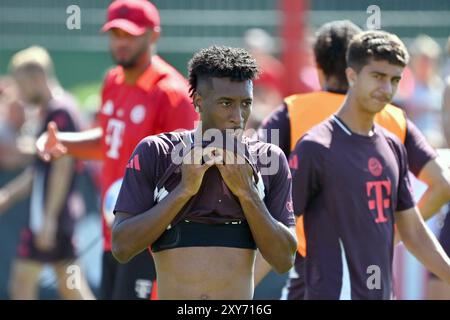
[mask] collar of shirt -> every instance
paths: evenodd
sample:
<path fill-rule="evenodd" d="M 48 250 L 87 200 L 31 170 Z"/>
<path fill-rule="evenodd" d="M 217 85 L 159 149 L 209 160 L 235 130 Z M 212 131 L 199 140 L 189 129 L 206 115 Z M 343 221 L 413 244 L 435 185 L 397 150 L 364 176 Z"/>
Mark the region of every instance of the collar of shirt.
<path fill-rule="evenodd" d="M 157 64 L 157 58 L 153 57 L 151 62 L 144 71 L 138 78 L 135 85 L 145 91 L 149 91 L 152 86 L 160 79 L 162 75 L 157 70 L 155 64 Z M 116 79 L 116 84 L 124 84 L 125 78 L 123 67 L 119 67 L 118 72 Z"/>

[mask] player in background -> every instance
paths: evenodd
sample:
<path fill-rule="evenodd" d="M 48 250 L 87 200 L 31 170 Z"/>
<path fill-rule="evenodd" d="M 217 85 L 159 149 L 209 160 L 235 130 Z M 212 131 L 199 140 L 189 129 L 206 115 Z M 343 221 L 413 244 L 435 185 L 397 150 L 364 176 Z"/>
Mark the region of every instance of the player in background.
<path fill-rule="evenodd" d="M 112 212 L 129 158 L 138 142 L 146 136 L 179 129 L 192 129 L 198 116 L 190 101 L 187 82 L 183 76 L 156 54 L 156 44 L 160 35 L 160 19 L 158 10 L 153 4 L 147 1 L 118 0 L 111 3 L 108 9 L 107 21 L 101 30 L 109 34 L 111 55 L 117 66 L 108 72 L 104 81 L 102 92 L 102 105 L 99 114 L 100 127 L 79 133 L 59 133 L 55 125 L 51 124 L 46 132 L 37 143 L 37 147 L 42 157 L 48 161 L 63 155 L 69 155 L 77 158 L 103 160 L 101 190 L 103 221 L 104 248 L 102 272 L 102 299 L 147 299 L 156 297 L 155 283 L 156 275 L 153 260 L 148 251 L 144 251 L 125 264 L 119 264 L 111 254 L 111 227 L 114 217 Z"/>
<path fill-rule="evenodd" d="M 259 134 L 262 139 L 278 144 L 288 157 L 299 138 L 315 125 L 324 120 L 338 110 L 344 100 L 348 87 L 345 71 L 346 66 L 345 55 L 349 41 L 362 30 L 350 21 L 333 21 L 325 24 L 317 31 L 314 46 L 314 51 L 319 77 L 322 87 L 322 91 L 305 94 L 298 94 L 287 97 L 282 105 L 264 121 Z M 450 198 L 450 175 L 447 168 L 441 164 L 434 149 L 427 142 L 424 137 L 414 124 L 407 118 L 402 110 L 388 103 L 385 108 L 375 117 L 375 122 L 394 133 L 404 144 L 407 150 L 409 167 L 415 176 L 428 185 L 428 189 L 418 203 L 418 207 L 425 220 L 429 218 L 441 208 Z M 303 268 L 302 264 L 305 253 L 305 246 L 302 216 L 297 221 L 297 232 L 299 247 L 296 258 L 295 268 L 290 272 L 290 276 L 282 294 L 282 299 L 302 299 L 304 292 Z M 265 276 L 270 269 L 258 254 L 255 278 L 257 283 Z M 279 131 L 279 142 L 271 139 L 271 128 Z"/>
<path fill-rule="evenodd" d="M 450 260 L 434 236 L 427 227 L 414 203 L 408 172 L 406 149 L 396 136 L 374 122 L 374 118 L 392 99 L 409 58 L 406 48 L 397 36 L 381 31 L 368 31 L 356 35 L 350 42 L 346 56 L 347 65 L 346 72 L 349 88 L 342 107 L 330 117 L 307 132 L 299 141 L 291 154 L 291 168 L 293 172 L 293 201 L 296 214 L 304 216 L 304 227 L 306 239 L 305 278 L 305 299 L 392 299 L 392 264 L 394 244 L 394 223 L 406 247 L 432 272 L 446 282 L 450 284 Z"/>
<path fill-rule="evenodd" d="M 74 266 L 80 271 L 80 268 L 76 261 L 76 253 L 72 239 L 75 226 L 75 209 L 73 200 L 76 171 L 76 162 L 69 158 L 61 159 L 52 163 L 47 163 L 36 157 L 33 163 L 19 176 L 0 189 L 0 212 L 3 212 L 15 202 L 31 194 L 31 198 L 28 224 L 21 232 L 18 255 L 13 265 L 10 290 L 11 299 L 38 299 L 38 284 L 43 267 L 47 264 L 51 265 L 57 277 L 59 292 L 64 299 L 94 299 L 93 295 L 82 272 L 78 272 L 79 279 L 78 286 L 69 286 L 69 276 L 73 273 L 68 272 L 68 268 Z M 38 108 L 40 127 L 39 134 L 45 131 L 49 123 L 56 123 L 62 131 L 74 131 L 79 129 L 78 111 L 75 101 L 59 84 L 53 72 L 53 64 L 49 55 L 46 50 L 40 47 L 31 47 L 15 54 L 11 59 L 10 68 L 19 89 L 20 96 L 31 107 Z"/>

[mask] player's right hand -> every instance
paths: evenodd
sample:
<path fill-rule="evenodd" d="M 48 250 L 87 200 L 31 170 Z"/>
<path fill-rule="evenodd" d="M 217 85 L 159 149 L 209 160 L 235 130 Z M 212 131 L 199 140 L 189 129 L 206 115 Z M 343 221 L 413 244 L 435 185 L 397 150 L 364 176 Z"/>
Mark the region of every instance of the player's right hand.
<path fill-rule="evenodd" d="M 54 159 L 57 159 L 66 154 L 67 154 L 67 149 L 61 142 L 57 137 L 58 133 L 58 129 L 56 123 L 52 122 L 49 122 L 47 128 L 47 132 L 43 133 L 38 139 L 36 143 L 36 148 L 38 156 L 44 161 L 48 162 Z"/>
<path fill-rule="evenodd" d="M 211 148 L 194 147 L 190 151 L 183 159 L 183 163 L 181 166 L 181 175 L 182 173 L 181 186 L 191 195 L 195 195 L 199 190 L 202 183 L 203 177 L 207 169 L 208 169 L 214 164 L 222 161 L 222 157 L 221 154 L 215 152 L 216 150 L 215 148 Z"/>

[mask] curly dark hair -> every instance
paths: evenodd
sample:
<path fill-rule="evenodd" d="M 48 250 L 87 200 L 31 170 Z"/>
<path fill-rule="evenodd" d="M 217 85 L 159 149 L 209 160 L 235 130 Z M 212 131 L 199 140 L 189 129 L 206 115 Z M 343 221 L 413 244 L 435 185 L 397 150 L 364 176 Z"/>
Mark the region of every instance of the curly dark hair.
<path fill-rule="evenodd" d="M 404 44 L 396 35 L 383 31 L 375 30 L 377 31 L 366 31 L 355 36 L 349 45 L 346 58 L 348 66 L 354 69 L 358 72 L 372 59 L 377 60 L 385 60 L 394 65 L 404 67 L 408 64 L 409 58 L 408 52 Z"/>
<path fill-rule="evenodd" d="M 199 79 L 204 79 L 212 77 L 225 78 L 229 78 L 233 81 L 238 81 L 253 80 L 257 78 L 259 74 L 259 69 L 255 59 L 251 55 L 249 52 L 241 48 L 236 48 L 221 46 L 211 46 L 211 47 L 203 49 L 196 53 L 190 61 L 188 65 L 189 75 L 189 82 L 190 88 L 189 90 L 191 97 L 196 93 Z"/>
<path fill-rule="evenodd" d="M 341 85 L 343 87 L 348 88 L 348 82 L 345 74 L 346 64 L 346 52 L 350 42 L 354 36 L 363 31 L 356 25 L 348 20 L 341 20 L 337 21 L 333 21 L 325 24 L 318 29 L 316 33 L 316 37 L 314 45 L 314 52 L 317 65 L 324 73 L 326 78 L 335 77 Z"/>

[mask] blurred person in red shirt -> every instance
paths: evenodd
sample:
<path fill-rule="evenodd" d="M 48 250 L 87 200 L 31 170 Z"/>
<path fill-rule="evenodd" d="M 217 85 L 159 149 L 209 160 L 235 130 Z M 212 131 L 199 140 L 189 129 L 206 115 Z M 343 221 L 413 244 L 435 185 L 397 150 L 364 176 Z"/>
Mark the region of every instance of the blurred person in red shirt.
<path fill-rule="evenodd" d="M 160 35 L 160 18 L 158 10 L 152 3 L 144 0 L 118 0 L 111 3 L 108 9 L 107 20 L 101 31 L 109 33 L 111 55 L 117 66 L 108 72 L 103 83 L 102 96 L 102 106 L 99 113 L 99 127 L 79 133 L 58 133 L 55 124 L 50 124 L 47 132 L 37 142 L 38 151 L 43 159 L 48 161 L 66 154 L 77 158 L 102 160 L 101 190 L 104 244 L 102 271 L 101 299 L 156 299 L 156 273 L 152 257 L 147 251 L 143 251 L 125 264 L 121 264 L 112 256 L 111 227 L 114 219 L 113 210 L 129 158 L 137 144 L 146 136 L 182 129 L 193 129 L 198 116 L 191 103 L 187 81 L 182 75 L 155 53 L 156 44 Z"/>

